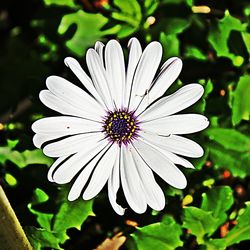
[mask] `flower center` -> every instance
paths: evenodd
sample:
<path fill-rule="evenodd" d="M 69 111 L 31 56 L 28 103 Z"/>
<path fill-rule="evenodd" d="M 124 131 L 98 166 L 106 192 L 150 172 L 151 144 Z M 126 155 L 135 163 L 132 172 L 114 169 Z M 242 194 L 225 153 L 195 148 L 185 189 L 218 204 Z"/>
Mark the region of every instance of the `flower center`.
<path fill-rule="evenodd" d="M 129 112 L 124 110 L 117 110 L 119 111 L 109 112 L 108 113 L 104 120 L 103 131 L 105 132 L 112 142 L 117 142 L 120 146 L 122 143 L 126 144 L 130 143 L 133 139 L 135 139 L 138 135 L 139 128 L 137 118 L 135 117 L 133 112 Z"/>

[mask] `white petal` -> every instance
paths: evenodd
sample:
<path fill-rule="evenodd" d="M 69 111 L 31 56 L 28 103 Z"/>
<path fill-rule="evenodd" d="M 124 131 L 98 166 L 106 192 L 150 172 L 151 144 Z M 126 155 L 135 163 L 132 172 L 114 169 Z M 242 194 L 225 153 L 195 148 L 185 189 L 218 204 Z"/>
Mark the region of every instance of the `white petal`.
<path fill-rule="evenodd" d="M 104 148 L 109 144 L 107 141 L 103 140 L 91 147 L 84 148 L 83 147 L 82 152 L 77 153 L 67 160 L 57 169 L 53 175 L 53 178 L 56 183 L 60 184 L 64 184 L 69 183 L 76 174 L 93 158 Z"/>
<path fill-rule="evenodd" d="M 56 160 L 49 169 L 47 176 L 47 177 L 50 182 L 54 182 L 53 178 L 53 174 L 56 169 L 58 166 L 60 164 L 68 157 L 66 156 L 62 157 L 61 157 Z"/>
<path fill-rule="evenodd" d="M 76 117 L 64 116 L 59 116 L 55 117 L 49 117 L 40 119 L 36 121 L 32 124 L 32 129 L 35 133 L 48 134 L 60 134 L 60 136 L 64 135 L 65 136 L 74 134 L 92 132 L 101 131 L 102 128 L 101 123 L 81 118 Z"/>
<path fill-rule="evenodd" d="M 41 147 L 45 142 L 53 140 L 64 136 L 65 135 L 61 134 L 57 133 L 58 134 L 35 134 L 33 138 L 33 143 L 37 148 L 41 148 Z"/>
<path fill-rule="evenodd" d="M 101 158 L 94 171 L 89 184 L 83 194 L 83 199 L 85 200 L 89 200 L 95 197 L 102 189 L 106 183 L 111 174 L 113 168 L 116 160 L 118 156 L 119 148 L 118 144 L 114 143 L 105 153 L 103 157 Z"/>
<path fill-rule="evenodd" d="M 146 107 L 156 100 L 158 98 L 162 96 L 175 80 L 176 80 L 180 73 L 182 68 L 182 60 L 176 57 L 172 57 L 165 62 L 161 68 L 159 74 L 152 84 L 147 95 L 144 97 L 137 110 L 136 109 L 136 114 L 140 114 L 142 111 L 146 109 Z"/>
<path fill-rule="evenodd" d="M 139 41 L 135 38 L 131 38 L 128 43 L 129 53 L 128 64 L 126 76 L 126 84 L 124 100 L 124 104 L 127 105 L 128 105 L 130 93 L 132 85 L 134 74 L 142 53 L 142 49 Z"/>
<path fill-rule="evenodd" d="M 95 49 L 98 54 L 100 57 L 102 65 L 104 66 L 103 51 L 105 46 L 102 42 L 98 41 L 95 43 Z"/>
<path fill-rule="evenodd" d="M 73 154 L 85 150 L 90 147 L 90 148 L 95 146 L 99 141 L 103 139 L 103 134 L 101 133 L 87 133 L 89 134 L 84 134 L 74 135 L 61 140 L 47 145 L 43 148 L 43 153 L 48 156 L 53 157 L 59 157 Z"/>
<path fill-rule="evenodd" d="M 109 176 L 108 185 L 108 196 L 111 204 L 116 213 L 120 215 L 124 215 L 125 209 L 120 206 L 116 201 L 117 197 L 117 193 L 120 186 L 120 156 L 118 156 L 115 163 L 110 177 Z"/>
<path fill-rule="evenodd" d="M 46 84 L 49 90 L 55 95 L 59 98 L 72 105 L 73 106 L 78 107 L 88 113 L 95 114 L 98 119 L 100 115 L 101 114 L 105 112 L 102 106 L 92 97 L 80 88 L 66 80 L 66 79 L 56 76 L 51 76 L 46 79 Z"/>
<path fill-rule="evenodd" d="M 194 158 L 198 158 L 202 156 L 203 156 L 204 152 L 201 146 L 195 142 L 189 139 L 179 136 L 175 135 L 165 136 L 160 136 L 156 134 L 152 134 L 142 131 L 140 135 L 142 139 L 144 139 L 148 142 L 161 148 L 167 151 L 181 155 Z"/>
<path fill-rule="evenodd" d="M 159 135 L 183 134 L 188 134 L 200 131 L 204 129 L 209 125 L 209 121 L 208 120 L 205 116 L 197 114 L 183 114 L 179 115 L 174 115 L 150 121 L 141 123 L 140 126 L 141 129 L 147 131 L 155 133 Z"/>
<path fill-rule="evenodd" d="M 71 57 L 66 57 L 68 58 L 65 58 L 64 62 L 67 67 L 69 67 L 82 83 L 87 90 L 88 90 L 91 95 L 103 105 L 104 105 L 103 101 L 95 88 L 92 82 L 92 81 L 82 68 L 77 60 Z"/>
<path fill-rule="evenodd" d="M 48 90 L 42 90 L 39 95 L 39 97 L 42 103 L 51 109 L 52 109 L 62 114 L 67 115 L 75 116 L 93 120 L 100 121 L 100 117 L 101 115 L 98 116 L 97 114 L 92 114 L 70 104 L 59 98 L 53 94 Z"/>
<path fill-rule="evenodd" d="M 99 56 L 95 50 L 90 48 L 87 52 L 86 56 L 86 60 L 88 68 L 92 78 L 94 85 L 102 99 L 106 105 L 108 109 L 108 110 L 112 110 L 114 107 L 111 96 L 111 91 L 108 84 L 105 70 L 101 62 L 101 60 Z"/>
<path fill-rule="evenodd" d="M 156 42 L 151 42 L 145 49 L 141 57 L 136 70 L 133 81 L 131 93 L 130 98 L 130 102 L 129 106 L 130 110 L 135 110 L 147 91 L 149 89 L 154 77 L 160 63 L 162 55 L 162 48 L 160 43 Z"/>
<path fill-rule="evenodd" d="M 142 141 L 138 140 L 133 142 L 133 144 L 141 156 L 150 168 L 157 174 L 165 181 L 172 186 L 176 188 L 183 189 L 186 187 L 187 183 L 186 179 L 182 172 L 163 154 L 146 143 Z"/>
<path fill-rule="evenodd" d="M 136 168 L 135 163 L 132 157 L 131 149 L 131 145 L 128 145 L 126 148 L 124 147 L 121 148 L 121 161 L 120 165 L 121 169 L 121 181 L 124 193 L 124 194 L 129 205 L 135 212 L 140 214 L 145 212 L 147 207 L 146 199 L 145 196 L 139 176 Z"/>
<path fill-rule="evenodd" d="M 140 120 L 145 121 L 151 120 L 171 115 L 183 110 L 196 102 L 200 99 L 204 92 L 204 91 L 203 87 L 199 84 L 189 84 L 179 89 L 178 91 L 171 95 L 166 97 L 161 98 L 161 99 L 151 106 L 140 115 Z"/>
<path fill-rule="evenodd" d="M 125 66 L 123 52 L 121 47 L 119 43 L 115 40 L 110 40 L 107 44 L 105 50 L 105 63 L 108 82 L 109 86 L 110 86 L 112 98 L 117 108 L 119 108 L 123 107 L 123 95 L 125 88 Z"/>
<path fill-rule="evenodd" d="M 71 201 L 78 199 L 92 172 L 97 163 L 103 155 L 105 153 L 105 149 L 103 149 L 99 154 L 92 159 L 90 163 L 89 162 L 81 172 L 77 178 L 72 186 L 68 195 L 68 200 Z"/>
<path fill-rule="evenodd" d="M 156 182 L 153 174 L 152 171 L 134 149 L 133 150 L 133 158 L 136 165 L 139 176 L 143 187 L 146 200 L 149 206 L 155 210 L 159 211 L 163 209 L 165 205 L 165 199 L 164 194 L 160 187 Z"/>

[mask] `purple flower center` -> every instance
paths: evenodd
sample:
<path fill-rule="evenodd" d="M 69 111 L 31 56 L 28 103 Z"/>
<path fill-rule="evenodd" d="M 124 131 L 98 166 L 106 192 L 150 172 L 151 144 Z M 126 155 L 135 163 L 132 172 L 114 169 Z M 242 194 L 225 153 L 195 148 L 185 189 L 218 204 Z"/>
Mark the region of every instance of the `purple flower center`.
<path fill-rule="evenodd" d="M 108 112 L 107 116 L 104 119 L 104 124 L 103 126 L 104 130 L 103 130 L 112 142 L 117 142 L 120 146 L 122 143 L 127 144 L 129 143 L 138 136 L 139 127 L 139 123 L 133 112 L 129 112 L 125 110 L 119 110 L 112 112 Z"/>

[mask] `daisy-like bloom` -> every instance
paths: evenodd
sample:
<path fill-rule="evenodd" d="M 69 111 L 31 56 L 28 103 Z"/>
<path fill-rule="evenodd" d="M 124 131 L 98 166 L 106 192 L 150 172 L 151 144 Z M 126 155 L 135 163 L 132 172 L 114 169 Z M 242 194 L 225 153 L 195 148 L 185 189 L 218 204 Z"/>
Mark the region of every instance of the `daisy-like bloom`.
<path fill-rule="evenodd" d="M 203 150 L 196 142 L 179 135 L 190 134 L 205 129 L 209 123 L 206 117 L 199 114 L 174 114 L 194 104 L 202 95 L 204 91 L 202 86 L 198 84 L 189 84 L 181 88 L 173 94 L 162 97 L 165 92 L 176 79 L 182 69 L 182 61 L 175 57 L 168 59 L 162 66 L 156 75 L 162 56 L 162 45 L 158 42 L 151 42 L 143 51 L 139 42 L 136 38 L 131 38 L 128 44 L 129 51 L 127 67 L 126 67 L 122 49 L 119 43 L 114 40 L 109 41 L 105 47 L 101 42 L 97 42 L 94 49 L 90 48 L 86 55 L 87 66 L 91 77 L 88 76 L 75 59 L 67 57 L 64 62 L 74 73 L 82 83 L 86 90 L 80 88 L 59 76 L 51 76 L 47 78 L 46 83 L 48 89 L 40 92 L 40 99 L 47 107 L 63 114 L 59 116 L 44 118 L 34 122 L 31 129 L 36 133 L 33 140 L 36 147 L 41 148 L 46 156 L 58 158 L 48 171 L 48 180 L 60 184 L 68 183 L 74 181 L 68 196 L 69 201 L 77 200 L 81 195 L 84 200 L 90 200 L 97 195 L 107 183 L 108 187 L 108 196 L 113 209 L 120 215 L 124 215 L 124 209 L 116 202 L 118 189 L 122 188 L 128 204 L 137 213 L 142 213 L 146 211 L 147 205 L 156 210 L 162 210 L 165 205 L 165 198 L 162 190 L 155 180 L 153 171 L 174 188 L 184 189 L 187 184 L 186 178 L 176 165 L 182 166 L 186 168 L 194 168 L 192 164 L 181 156 L 195 158 L 203 156 Z"/>

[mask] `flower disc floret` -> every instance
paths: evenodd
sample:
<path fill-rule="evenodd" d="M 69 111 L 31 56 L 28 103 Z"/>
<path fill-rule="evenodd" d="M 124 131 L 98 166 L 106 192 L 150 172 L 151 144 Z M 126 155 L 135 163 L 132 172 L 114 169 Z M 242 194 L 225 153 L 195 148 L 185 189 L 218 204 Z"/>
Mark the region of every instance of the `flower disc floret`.
<path fill-rule="evenodd" d="M 104 119 L 104 123 L 103 127 L 106 134 L 110 141 L 118 143 L 120 145 L 129 143 L 138 136 L 139 127 L 139 123 L 133 112 L 129 112 L 125 110 L 119 110 L 112 112 L 108 112 L 107 116 Z"/>

